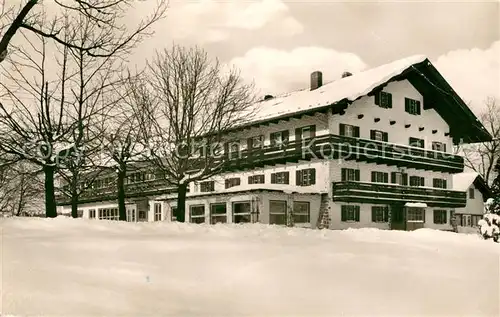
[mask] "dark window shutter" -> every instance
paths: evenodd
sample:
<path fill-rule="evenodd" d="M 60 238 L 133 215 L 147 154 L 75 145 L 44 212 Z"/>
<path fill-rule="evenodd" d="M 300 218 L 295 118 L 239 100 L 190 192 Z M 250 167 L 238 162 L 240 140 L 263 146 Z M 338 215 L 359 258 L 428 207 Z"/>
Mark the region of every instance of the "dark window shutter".
<path fill-rule="evenodd" d="M 380 99 L 381 92 L 380 91 L 376 91 L 378 92 L 375 92 L 374 97 L 374 102 L 375 104 L 380 106 L 381 103 L 380 102 L 381 97 Z"/>
<path fill-rule="evenodd" d="M 421 113 L 421 106 L 420 101 L 416 101 L 417 114 L 420 115 Z"/>
<path fill-rule="evenodd" d="M 341 208 L 341 221 L 344 222 L 345 222 L 347 217 L 346 212 L 347 214 L 346 210 L 346 206 L 344 205 L 342 205 Z"/>
<path fill-rule="evenodd" d="M 248 176 L 248 184 L 253 184 L 253 177 L 252 176 Z"/>
<path fill-rule="evenodd" d="M 276 173 L 272 173 L 271 176 L 271 182 L 272 184 L 276 184 Z"/>
<path fill-rule="evenodd" d="M 376 181 L 376 173 L 377 172 L 373 171 L 371 173 L 371 181 L 374 182 Z"/>
<path fill-rule="evenodd" d="M 436 142 L 432 142 L 432 150 L 436 150 Z"/>
<path fill-rule="evenodd" d="M 438 187 L 437 184 L 438 179 L 437 181 L 437 179 L 433 179 L 433 187 L 436 187 L 434 188 Z"/>
<path fill-rule="evenodd" d="M 384 183 L 388 183 L 388 173 L 383 173 L 384 177 Z"/>
<path fill-rule="evenodd" d="M 315 172 L 317 171 L 313 168 L 314 169 L 310 169 L 310 174 L 311 172 L 310 177 L 311 185 L 314 185 L 315 184 L 316 174 Z"/>
<path fill-rule="evenodd" d="M 384 142 L 388 142 L 388 133 L 387 132 L 383 132 L 383 140 Z"/>
<path fill-rule="evenodd" d="M 443 180 L 442 185 L 443 183 L 443 188 L 446 189 L 447 187 L 447 180 Z"/>
<path fill-rule="evenodd" d="M 409 99 L 407 98 L 405 98 L 405 111 L 408 112 L 409 112 Z"/>
<path fill-rule="evenodd" d="M 297 186 L 301 186 L 303 185 L 302 178 L 303 171 L 301 170 L 296 170 L 296 184 Z"/>
<path fill-rule="evenodd" d="M 265 175 L 263 174 L 262 176 L 261 174 L 259 178 L 260 182 L 261 183 L 265 183 Z"/>
<path fill-rule="evenodd" d="M 416 186 L 416 181 L 415 176 L 410 176 L 409 180 L 410 184 L 410 186 Z"/>
<path fill-rule="evenodd" d="M 282 138 L 284 143 L 288 143 L 289 139 L 289 132 L 288 130 L 284 130 L 283 132 L 282 130 Z"/>
<path fill-rule="evenodd" d="M 372 218 L 372 222 L 375 222 L 376 214 L 376 207 L 374 206 L 373 205 L 371 210 Z"/>
<path fill-rule="evenodd" d="M 411 137 L 409 139 L 409 145 L 411 146 L 415 146 L 415 138 Z"/>
<path fill-rule="evenodd" d="M 339 124 L 339 135 L 344 136 L 345 136 L 345 124 L 341 124 L 343 123 Z"/>
<path fill-rule="evenodd" d="M 354 126 L 354 137 L 360 137 L 360 127 L 356 126 Z"/>
<path fill-rule="evenodd" d="M 355 206 L 355 221 L 359 222 L 360 220 L 360 206 Z"/>
<path fill-rule="evenodd" d="M 230 184 L 229 179 L 226 179 L 225 182 L 225 187 L 226 189 L 230 187 Z"/>
<path fill-rule="evenodd" d="M 248 138 L 247 141 L 247 147 L 249 151 L 253 148 L 253 138 Z"/>
<path fill-rule="evenodd" d="M 390 93 L 387 94 L 388 98 L 388 104 L 387 104 L 388 106 L 386 107 L 391 108 L 392 108 L 392 94 Z"/>
<path fill-rule="evenodd" d="M 446 145 L 447 144 L 443 143 L 443 151 L 446 152 Z"/>
<path fill-rule="evenodd" d="M 315 125 L 311 125 L 310 128 L 311 136 L 313 139 L 316 135 L 316 127 Z"/>
<path fill-rule="evenodd" d="M 346 168 L 342 168 L 341 171 L 341 181 L 347 181 L 347 170 Z"/>
<path fill-rule="evenodd" d="M 423 148 L 425 147 L 424 140 L 422 139 L 420 139 L 419 142 L 420 147 Z"/>
<path fill-rule="evenodd" d="M 444 223 L 447 223 L 447 211 L 443 210 L 442 212 L 444 217 Z"/>
<path fill-rule="evenodd" d="M 302 129 L 300 128 L 296 128 L 295 131 L 295 139 L 298 143 L 299 142 L 302 140 Z"/>
<path fill-rule="evenodd" d="M 360 171 L 361 170 L 357 169 L 355 171 L 355 179 L 356 181 L 360 181 Z"/>
<path fill-rule="evenodd" d="M 422 186 L 425 186 L 425 178 L 424 177 L 420 177 L 420 184 L 418 185 Z"/>
<path fill-rule="evenodd" d="M 408 184 L 408 175 L 407 173 L 403 173 L 402 175 L 403 181 L 403 185 L 407 186 Z"/>
<path fill-rule="evenodd" d="M 289 172 L 285 172 L 284 177 L 284 182 L 285 184 L 289 184 Z"/>
<path fill-rule="evenodd" d="M 392 184 L 396 183 L 396 172 L 391 172 L 391 183 L 394 183 Z"/>
<path fill-rule="evenodd" d="M 371 140 L 375 140 L 375 135 L 376 131 L 374 130 L 370 130 L 370 138 Z"/>
<path fill-rule="evenodd" d="M 388 222 L 389 218 L 389 210 L 387 206 L 385 207 L 384 208 L 384 222 Z"/>

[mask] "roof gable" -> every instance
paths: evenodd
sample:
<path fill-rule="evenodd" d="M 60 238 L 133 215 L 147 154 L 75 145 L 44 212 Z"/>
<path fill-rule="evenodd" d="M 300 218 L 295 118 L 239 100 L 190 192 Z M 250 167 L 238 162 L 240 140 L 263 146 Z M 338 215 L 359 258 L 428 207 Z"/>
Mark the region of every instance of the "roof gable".
<path fill-rule="evenodd" d="M 492 196 L 491 190 L 482 177 L 476 172 L 462 172 L 464 173 L 453 174 L 453 189 L 460 191 L 465 191 L 469 189 L 472 185 L 482 193 L 484 201 Z"/>

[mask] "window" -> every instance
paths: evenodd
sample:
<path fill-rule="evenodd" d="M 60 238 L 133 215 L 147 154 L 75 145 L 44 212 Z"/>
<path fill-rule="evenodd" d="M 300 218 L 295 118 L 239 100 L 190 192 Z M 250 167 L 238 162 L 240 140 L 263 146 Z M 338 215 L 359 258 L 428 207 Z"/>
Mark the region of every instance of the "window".
<path fill-rule="evenodd" d="M 373 182 L 384 183 L 388 183 L 388 173 L 373 171 L 371 173 L 371 181 Z"/>
<path fill-rule="evenodd" d="M 119 220 L 119 217 L 118 208 L 104 208 L 102 209 L 98 209 L 98 216 L 100 220 Z"/>
<path fill-rule="evenodd" d="M 387 206 L 372 206 L 372 222 L 388 222 L 388 218 L 389 210 Z"/>
<path fill-rule="evenodd" d="M 214 185 L 215 187 L 214 181 L 207 181 L 203 182 L 200 182 L 200 192 L 207 192 L 214 191 Z"/>
<path fill-rule="evenodd" d="M 139 210 L 138 215 L 138 221 L 145 222 L 149 221 L 148 220 L 148 212 L 145 210 Z"/>
<path fill-rule="evenodd" d="M 341 136 L 354 137 L 359 137 L 360 135 L 360 131 L 359 127 L 351 125 L 343 124 L 339 124 L 339 133 Z"/>
<path fill-rule="evenodd" d="M 409 207 L 407 210 L 407 221 L 410 222 L 424 222 L 424 216 L 425 210 L 421 208 L 415 207 Z"/>
<path fill-rule="evenodd" d="M 286 172 L 282 172 L 272 173 L 271 176 L 271 183 L 274 184 L 289 184 L 289 173 L 287 170 Z"/>
<path fill-rule="evenodd" d="M 446 224 L 447 222 L 447 210 L 434 210 L 434 224 Z"/>
<path fill-rule="evenodd" d="M 341 171 L 341 181 L 360 181 L 360 170 L 358 169 L 342 168 Z"/>
<path fill-rule="evenodd" d="M 229 149 L 231 153 L 239 153 L 240 149 L 240 144 L 235 142 L 231 142 L 229 146 Z"/>
<path fill-rule="evenodd" d="M 314 168 L 310 169 L 296 170 L 296 185 L 301 186 L 307 186 L 314 185 L 315 183 L 315 178 L 316 174 Z"/>
<path fill-rule="evenodd" d="M 376 93 L 375 96 L 375 104 L 383 108 L 392 108 L 392 94 L 387 92 L 379 91 L 381 92 Z"/>
<path fill-rule="evenodd" d="M 241 182 L 240 178 L 230 178 L 225 180 L 225 188 L 227 189 L 236 186 L 238 186 L 242 183 Z"/>
<path fill-rule="evenodd" d="M 410 114 L 415 115 L 419 115 L 421 114 L 420 101 L 408 98 L 405 98 L 405 111 Z"/>
<path fill-rule="evenodd" d="M 255 136 L 247 139 L 247 148 L 250 149 L 254 149 L 263 148 L 264 146 L 264 136 L 262 135 L 258 135 L 260 136 Z"/>
<path fill-rule="evenodd" d="M 251 206 L 250 202 L 233 202 L 232 206 L 233 216 L 233 223 L 250 223 L 251 221 Z"/>
<path fill-rule="evenodd" d="M 435 188 L 439 188 L 446 189 L 447 187 L 447 181 L 444 179 L 440 179 L 434 178 L 433 181 L 433 187 Z"/>
<path fill-rule="evenodd" d="M 360 220 L 360 206 L 354 205 L 342 205 L 341 208 L 341 221 L 344 222 L 359 222 Z"/>
<path fill-rule="evenodd" d="M 198 205 L 194 206 L 190 206 L 190 223 L 194 223 L 198 224 L 205 223 L 205 206 L 203 205 Z"/>
<path fill-rule="evenodd" d="M 479 220 L 483 219 L 482 218 L 482 215 L 472 215 L 471 218 L 471 225 L 475 227 L 479 226 L 478 225 Z"/>
<path fill-rule="evenodd" d="M 293 201 L 293 219 L 294 223 L 310 223 L 310 202 L 297 201 Z"/>
<path fill-rule="evenodd" d="M 421 186 L 425 186 L 425 181 L 424 177 L 412 176 L 411 175 L 409 179 L 410 183 L 410 186 L 414 186 L 416 187 Z"/>
<path fill-rule="evenodd" d="M 391 183 L 405 186 L 408 184 L 408 174 L 399 172 L 391 172 Z"/>
<path fill-rule="evenodd" d="M 95 209 L 91 209 L 90 211 L 89 209 L 89 218 L 91 219 L 95 219 L 96 217 L 96 211 Z"/>
<path fill-rule="evenodd" d="M 171 220 L 173 221 L 177 221 L 177 208 L 176 206 L 172 206 L 171 209 Z"/>
<path fill-rule="evenodd" d="M 299 128 L 298 127 L 295 131 L 295 136 L 296 140 L 306 139 L 310 138 L 314 138 L 316 133 L 316 126 L 314 125 L 309 125 L 311 126 L 306 126 Z"/>
<path fill-rule="evenodd" d="M 136 220 L 136 212 L 135 208 L 127 208 L 126 212 L 127 214 L 127 221 L 130 222 L 135 222 Z"/>
<path fill-rule="evenodd" d="M 376 130 L 371 130 L 370 133 L 370 139 L 373 140 L 379 141 L 388 142 L 388 133 L 382 131 Z"/>
<path fill-rule="evenodd" d="M 469 199 L 475 199 L 475 192 L 474 188 L 469 188 Z"/>
<path fill-rule="evenodd" d="M 225 223 L 227 222 L 227 218 L 226 203 L 218 203 L 214 204 L 210 204 L 210 211 L 211 212 L 210 216 L 211 224 L 221 223 Z"/>
<path fill-rule="evenodd" d="M 248 176 L 248 184 L 264 184 L 265 182 L 265 175 L 263 174 L 261 175 L 254 175 Z"/>
<path fill-rule="evenodd" d="M 161 203 L 154 203 L 154 221 L 161 221 L 162 219 L 162 207 Z"/>
<path fill-rule="evenodd" d="M 471 217 L 471 215 L 464 215 L 466 214 L 462 215 L 461 220 L 461 226 L 472 226 Z"/>
<path fill-rule="evenodd" d="M 275 132 L 270 134 L 270 139 L 272 148 L 273 147 L 278 147 L 280 148 L 287 144 L 289 139 L 289 134 L 288 130 L 283 130 L 285 131 Z"/>
<path fill-rule="evenodd" d="M 413 147 L 425 148 L 425 143 L 423 139 L 416 138 L 412 137 L 410 137 L 409 140 L 409 145 Z"/>
<path fill-rule="evenodd" d="M 437 151 L 446 152 L 446 144 L 441 142 L 432 142 L 432 150 Z"/>
<path fill-rule="evenodd" d="M 269 223 L 272 224 L 285 225 L 286 223 L 286 218 L 287 202 L 285 201 L 270 200 L 269 205 L 269 210 L 270 214 Z"/>

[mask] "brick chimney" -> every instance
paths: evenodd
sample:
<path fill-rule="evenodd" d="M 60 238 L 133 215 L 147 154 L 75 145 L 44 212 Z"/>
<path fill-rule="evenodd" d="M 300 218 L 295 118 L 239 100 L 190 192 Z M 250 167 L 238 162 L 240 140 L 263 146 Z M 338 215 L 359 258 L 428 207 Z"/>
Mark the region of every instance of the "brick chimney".
<path fill-rule="evenodd" d="M 311 72 L 310 81 L 310 86 L 311 86 L 310 90 L 314 90 L 322 86 L 322 74 L 320 71 L 316 71 L 312 73 Z"/>

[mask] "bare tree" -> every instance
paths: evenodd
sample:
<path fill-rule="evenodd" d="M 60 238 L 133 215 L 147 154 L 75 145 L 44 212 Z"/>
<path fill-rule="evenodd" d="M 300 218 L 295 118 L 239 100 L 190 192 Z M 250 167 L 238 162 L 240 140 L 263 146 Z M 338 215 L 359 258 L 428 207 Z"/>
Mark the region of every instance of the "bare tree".
<path fill-rule="evenodd" d="M 223 149 L 227 150 L 229 140 L 224 138 L 224 132 L 240 124 L 253 114 L 251 109 L 254 102 L 253 85 L 244 84 L 237 70 L 233 69 L 226 70 L 217 60 L 211 60 L 205 51 L 199 48 L 184 48 L 174 44 L 171 48 L 157 54 L 155 59 L 147 65 L 148 73 L 132 90 L 137 105 L 141 105 L 142 110 L 138 114 L 143 142 L 147 142 L 150 149 L 146 158 L 154 168 L 165 178 L 165 182 L 178 188 L 177 209 L 179 220 L 183 222 L 187 189 L 189 182 L 204 180 L 220 172 L 223 165 L 222 155 Z"/>
<path fill-rule="evenodd" d="M 19 7 L 11 6 L 7 8 L 6 1 L 2 0 L 2 10 L 0 14 L 0 32 L 2 36 L 0 40 L 0 63 L 5 59 L 9 45 L 16 34 L 20 31 L 24 31 L 41 36 L 65 47 L 81 50 L 94 57 L 102 57 L 114 55 L 116 50 L 126 48 L 132 48 L 141 40 L 141 36 L 145 35 L 151 25 L 165 15 L 168 4 L 168 0 L 159 0 L 155 9 L 150 17 L 141 21 L 134 27 L 125 24 L 126 20 L 127 8 L 131 7 L 136 0 L 54 0 L 56 13 L 48 20 L 39 16 L 46 2 L 39 0 L 24 0 L 19 5 L 19 0 L 15 0 Z M 101 29 L 100 35 L 94 38 L 94 41 L 85 43 L 72 41 L 72 39 L 64 36 L 65 21 L 60 17 L 69 11 L 78 16 L 85 16 L 92 26 Z"/>
<path fill-rule="evenodd" d="M 466 166 L 481 175 L 487 183 L 491 185 L 495 175 L 495 171 L 494 167 L 498 158 L 500 157 L 500 103 L 495 97 L 488 97 L 485 103 L 486 107 L 479 117 L 479 119 L 493 137 L 492 142 L 487 142 L 468 145 L 459 146 L 456 152 L 461 152 L 464 157 Z"/>
<path fill-rule="evenodd" d="M 128 76 L 125 82 L 126 84 L 121 87 L 119 95 L 123 97 L 117 105 L 116 103 L 114 110 L 103 124 L 101 130 L 104 137 L 104 145 L 103 150 L 104 158 L 103 162 L 109 162 L 108 167 L 115 172 L 119 218 L 120 221 L 127 221 L 125 201 L 126 195 L 126 185 L 127 175 L 130 169 L 134 169 L 134 165 L 140 162 L 142 157 L 142 152 L 145 150 L 144 145 L 139 136 L 141 127 L 139 121 L 141 110 L 138 105 L 129 102 L 133 96 L 130 92 L 130 83 L 137 81 L 136 77 Z"/>

